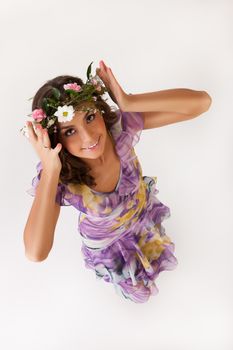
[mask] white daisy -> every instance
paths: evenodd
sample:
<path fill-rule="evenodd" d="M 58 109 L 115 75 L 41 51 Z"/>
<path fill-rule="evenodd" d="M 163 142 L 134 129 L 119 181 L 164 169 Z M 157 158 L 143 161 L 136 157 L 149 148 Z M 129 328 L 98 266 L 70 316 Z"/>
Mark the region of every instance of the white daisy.
<path fill-rule="evenodd" d="M 55 114 L 54 115 L 58 117 L 58 121 L 60 122 L 64 122 L 72 120 L 72 119 L 74 115 L 74 109 L 72 105 L 69 106 L 65 105 L 63 106 L 58 106 L 58 108 Z"/>

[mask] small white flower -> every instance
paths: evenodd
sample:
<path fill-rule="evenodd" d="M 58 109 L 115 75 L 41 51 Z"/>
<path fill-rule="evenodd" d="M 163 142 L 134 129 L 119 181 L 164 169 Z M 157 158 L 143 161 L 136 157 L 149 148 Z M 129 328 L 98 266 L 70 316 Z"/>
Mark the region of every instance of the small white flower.
<path fill-rule="evenodd" d="M 97 79 L 93 79 L 95 78 L 91 79 L 91 82 L 93 85 L 97 85 L 98 84 Z"/>
<path fill-rule="evenodd" d="M 48 128 L 56 122 L 52 119 L 50 119 L 47 124 L 47 128 Z"/>
<path fill-rule="evenodd" d="M 26 123 L 23 127 L 23 128 L 20 129 L 20 131 L 25 137 L 29 139 L 29 128 Z M 29 117 L 28 120 L 31 121 L 32 125 L 35 131 L 35 123 L 36 125 L 34 118 Z"/>
<path fill-rule="evenodd" d="M 72 105 L 69 106 L 65 105 L 63 106 L 58 106 L 58 108 L 55 114 L 54 115 L 58 117 L 58 121 L 60 122 L 64 122 L 72 120 L 72 119 L 74 115 L 74 109 Z"/>
<path fill-rule="evenodd" d="M 20 132 L 27 138 L 29 138 L 28 128 L 26 124 L 21 130 L 20 128 Z"/>

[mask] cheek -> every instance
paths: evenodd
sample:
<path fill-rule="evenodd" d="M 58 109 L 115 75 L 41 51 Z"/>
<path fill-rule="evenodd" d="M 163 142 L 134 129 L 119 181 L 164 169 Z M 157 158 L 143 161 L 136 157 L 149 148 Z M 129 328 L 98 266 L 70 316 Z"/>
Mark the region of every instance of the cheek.
<path fill-rule="evenodd" d="M 63 144 L 67 149 L 68 150 L 77 149 L 78 146 L 79 148 L 80 141 L 79 137 L 75 137 L 75 135 L 68 137 L 67 138 L 63 143 Z"/>
<path fill-rule="evenodd" d="M 79 146 L 79 141 L 78 137 L 70 136 L 71 137 L 62 136 L 61 141 L 61 142 L 63 146 L 63 147 L 67 149 L 67 151 L 71 152 L 71 153 L 77 149 L 78 144 Z"/>
<path fill-rule="evenodd" d="M 97 123 L 96 121 L 96 129 L 97 127 L 100 132 L 101 130 L 103 134 L 104 133 L 108 130 L 106 130 L 106 126 L 104 121 L 101 117 L 101 119 L 98 119 Z"/>

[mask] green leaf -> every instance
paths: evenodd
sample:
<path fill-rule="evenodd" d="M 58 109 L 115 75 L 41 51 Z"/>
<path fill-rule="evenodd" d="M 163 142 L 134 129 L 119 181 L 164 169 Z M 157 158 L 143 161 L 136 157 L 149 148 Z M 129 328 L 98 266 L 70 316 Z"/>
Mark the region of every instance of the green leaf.
<path fill-rule="evenodd" d="M 46 126 L 46 122 L 47 122 L 44 118 L 41 122 L 42 127 L 45 128 Z"/>
<path fill-rule="evenodd" d="M 56 101 L 54 101 L 54 98 L 49 97 L 45 98 L 47 99 L 47 104 L 48 102 L 54 104 L 52 103 L 56 103 Z"/>
<path fill-rule="evenodd" d="M 70 89 L 66 89 L 66 93 L 70 94 L 72 96 L 77 96 L 80 92 Z"/>
<path fill-rule="evenodd" d="M 60 96 L 61 95 L 59 90 L 58 89 L 53 87 L 52 89 L 53 95 L 57 100 L 59 100 Z"/>
<path fill-rule="evenodd" d="M 88 67 L 87 72 L 87 78 L 89 81 L 89 77 L 91 72 L 91 66 L 93 62 L 93 60 Z"/>
<path fill-rule="evenodd" d="M 47 102 L 48 104 L 47 98 L 44 97 L 42 100 L 42 108 L 45 112 L 46 114 L 48 111 Z"/>

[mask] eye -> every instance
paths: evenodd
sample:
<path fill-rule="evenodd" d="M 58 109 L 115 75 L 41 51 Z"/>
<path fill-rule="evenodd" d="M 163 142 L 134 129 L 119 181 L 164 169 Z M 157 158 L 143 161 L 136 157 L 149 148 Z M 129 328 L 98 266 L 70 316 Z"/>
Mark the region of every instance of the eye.
<path fill-rule="evenodd" d="M 69 129 L 63 134 L 67 137 L 71 136 L 75 133 L 70 134 L 68 133 L 72 130 L 75 130 L 72 128 Z M 95 115 L 93 112 L 91 115 L 90 113 L 87 117 L 86 115 L 86 120 L 90 117 L 94 116 L 92 117 L 94 117 L 91 121 L 95 119 Z"/>
<path fill-rule="evenodd" d="M 72 134 L 70 136 L 69 132 L 70 131 L 75 129 L 71 128 L 69 129 L 63 134 L 67 137 L 71 136 Z"/>
<path fill-rule="evenodd" d="M 94 116 L 94 118 L 91 120 L 95 119 L 95 115 L 94 113 L 91 114 L 86 117 L 86 119 L 92 116 Z"/>

